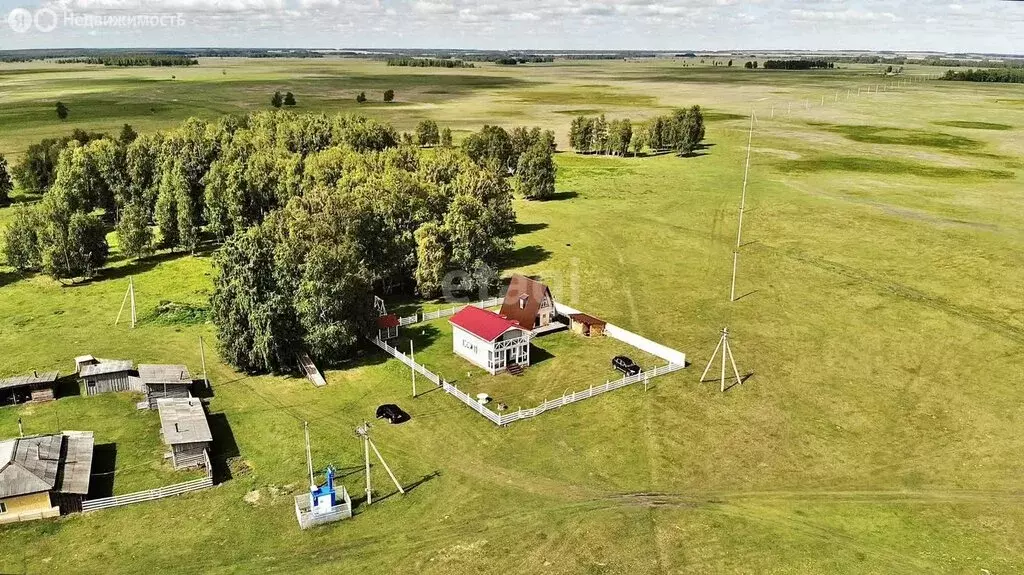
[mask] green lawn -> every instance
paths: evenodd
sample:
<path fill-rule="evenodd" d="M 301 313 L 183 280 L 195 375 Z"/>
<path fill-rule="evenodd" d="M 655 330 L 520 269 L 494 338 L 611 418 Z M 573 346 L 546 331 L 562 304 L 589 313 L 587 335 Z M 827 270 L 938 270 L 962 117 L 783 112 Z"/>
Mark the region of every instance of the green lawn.
<path fill-rule="evenodd" d="M 344 110 L 354 90 L 394 87 L 403 106 L 361 108 L 406 129 L 423 117 L 463 130 L 489 123 L 537 124 L 556 130 L 563 146 L 571 109 L 592 109 L 639 118 L 695 102 L 709 109 L 707 148 L 695 157 L 607 158 L 558 153 L 558 200 L 515 203 L 520 224 L 512 270 L 545 278 L 560 301 L 686 353 L 694 366 L 658 379 L 647 393 L 636 385 L 499 429 L 441 391 L 410 398 L 409 370 L 377 349 L 326 376 L 330 385 L 318 390 L 302 378 L 240 375 L 217 358 L 211 324 L 145 321 L 136 329 L 112 325 L 130 274 L 135 280 L 141 316 L 148 316 L 162 299 L 204 306 L 212 284 L 209 256 L 164 255 L 136 264 L 117 260 L 95 281 L 73 287 L 0 269 L 0 376 L 35 369 L 68 369 L 79 353 L 186 364 L 200 372 L 199 336 L 207 340 L 212 412 L 224 415 L 216 456 L 231 457 L 231 479 L 211 490 L 132 507 L 0 529 L 0 572 L 414 573 L 1014 573 L 1024 571 L 1024 432 L 1024 303 L 1024 108 L 1021 87 L 934 82 L 818 105 L 821 96 L 878 82 L 868 66 L 809 73 L 680 67 L 672 62 L 580 62 L 531 67 L 411 71 L 363 61 L 327 60 L 308 62 L 227 61 L 182 71 L 90 69 L 87 73 L 48 65 L 0 65 L 0 78 L 22 88 L 9 91 L 0 127 L 0 151 L 17 155 L 29 142 L 79 126 L 112 130 L 125 120 L 146 131 L 170 125 L 185 115 L 262 108 L 273 90 L 294 88 L 302 109 Z M 34 431 L 76 426 L 118 443 L 118 475 L 127 487 L 165 480 L 151 414 L 133 412 L 129 398 L 64 398 L 53 404 L 0 409 L 0 437 L 16 436 L 19 415 Z M 310 423 L 316 465 L 335 464 L 357 503 L 354 520 L 307 532 L 298 530 L 290 497 L 305 488 L 302 421 Z M 607 377 L 607 351 L 565 334 L 551 340 L 551 358 L 514 381 L 565 390 L 561 382 Z M 403 426 L 373 425 L 375 441 L 410 492 L 394 496 L 383 468 L 373 468 L 377 504 L 362 506 L 361 446 L 352 430 L 382 403 L 399 403 L 413 418 Z M 754 376 L 726 394 L 696 381 L 726 324 L 740 369 Z M 727 302 L 750 107 L 757 111 L 736 302 Z M 416 357 L 452 379 L 471 369 L 446 352 L 444 320 Z M 88 108 L 123 99 L 153 102 L 158 112 L 81 118 L 79 96 Z M 68 124 L 20 114 L 60 97 L 73 109 Z M 603 94 L 592 105 L 553 97 L 577 89 Z M 618 93 L 652 96 L 632 103 Z"/>

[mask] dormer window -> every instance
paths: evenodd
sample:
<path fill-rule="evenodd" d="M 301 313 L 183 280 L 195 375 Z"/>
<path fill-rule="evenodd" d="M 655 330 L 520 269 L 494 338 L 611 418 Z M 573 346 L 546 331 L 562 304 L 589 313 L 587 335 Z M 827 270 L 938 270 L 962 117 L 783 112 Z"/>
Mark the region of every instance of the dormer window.
<path fill-rule="evenodd" d="M 520 309 L 526 309 L 527 302 L 528 300 L 529 295 L 521 295 L 519 299 L 519 305 Z"/>

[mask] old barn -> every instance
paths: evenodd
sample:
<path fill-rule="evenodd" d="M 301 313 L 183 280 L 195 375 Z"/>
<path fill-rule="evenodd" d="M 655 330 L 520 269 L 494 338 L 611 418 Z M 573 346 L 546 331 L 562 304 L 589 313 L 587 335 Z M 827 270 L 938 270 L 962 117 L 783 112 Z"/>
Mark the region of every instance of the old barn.
<path fill-rule="evenodd" d="M 0 441 L 0 524 L 55 517 L 61 514 L 80 511 L 82 498 L 88 494 L 93 457 L 94 439 L 92 432 L 76 432 L 68 431 L 58 434 L 23 437 Z"/>
<path fill-rule="evenodd" d="M 161 433 L 164 443 L 171 448 L 170 456 L 175 469 L 184 469 L 194 467 L 207 467 L 209 463 L 208 453 L 212 440 L 212 435 L 204 407 L 200 399 L 194 398 L 161 398 L 156 401 L 161 424 Z"/>

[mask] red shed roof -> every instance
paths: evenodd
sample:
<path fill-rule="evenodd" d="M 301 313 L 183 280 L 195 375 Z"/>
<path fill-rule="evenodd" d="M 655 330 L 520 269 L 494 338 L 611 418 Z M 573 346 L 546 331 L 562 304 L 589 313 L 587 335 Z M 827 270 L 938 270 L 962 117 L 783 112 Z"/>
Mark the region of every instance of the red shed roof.
<path fill-rule="evenodd" d="M 400 323 L 397 314 L 386 314 L 388 315 L 379 316 L 377 319 L 377 324 L 379 329 L 385 329 L 389 328 L 398 327 Z"/>
<path fill-rule="evenodd" d="M 451 323 L 469 332 L 486 341 L 493 341 L 511 328 L 521 329 L 518 323 L 508 319 L 494 312 L 473 306 L 466 306 L 450 318 Z"/>

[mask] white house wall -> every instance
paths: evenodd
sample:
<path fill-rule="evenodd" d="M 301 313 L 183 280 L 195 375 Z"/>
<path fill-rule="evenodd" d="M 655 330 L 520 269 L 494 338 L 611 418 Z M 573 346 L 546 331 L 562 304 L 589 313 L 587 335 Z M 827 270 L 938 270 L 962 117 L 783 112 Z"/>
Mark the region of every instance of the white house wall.
<path fill-rule="evenodd" d="M 491 342 L 486 342 L 463 329 L 453 324 L 453 351 L 458 355 L 485 370 L 490 371 L 487 367 L 488 353 L 492 348 Z"/>

